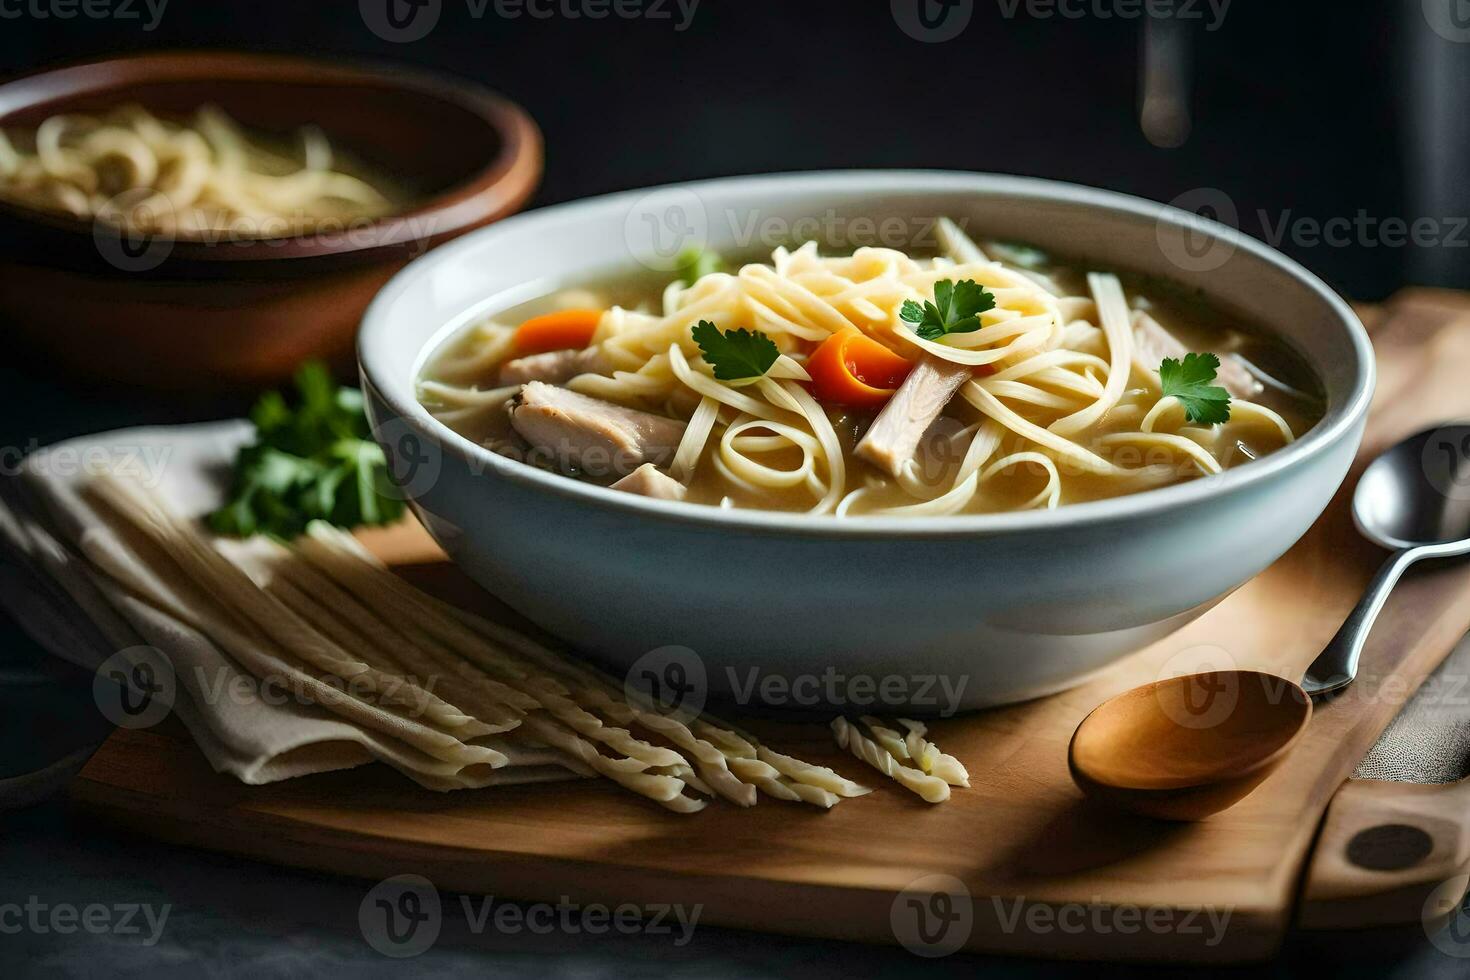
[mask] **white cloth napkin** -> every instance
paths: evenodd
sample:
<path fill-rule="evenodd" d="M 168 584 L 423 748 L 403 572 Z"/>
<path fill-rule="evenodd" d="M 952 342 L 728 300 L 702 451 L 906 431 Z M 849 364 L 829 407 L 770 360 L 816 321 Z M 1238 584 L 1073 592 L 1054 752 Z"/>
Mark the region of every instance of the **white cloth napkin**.
<path fill-rule="evenodd" d="M 104 520 L 78 492 L 89 474 L 102 468 L 136 475 L 156 490 L 181 514 L 202 515 L 222 503 L 236 450 L 250 438 L 251 427 L 242 421 L 185 426 L 129 429 L 74 440 L 35 452 L 24 463 L 19 478 L 0 483 L 0 603 L 44 649 L 94 672 L 115 653 L 141 645 L 153 647 L 165 656 L 178 685 L 173 707 L 215 769 L 254 785 L 381 760 L 411 773 L 425 761 L 420 752 L 381 733 L 361 728 L 316 706 L 292 698 L 220 695 L 235 690 L 260 692 L 260 684 L 204 635 L 133 596 L 83 558 L 77 545 L 83 534 L 106 537 L 108 545 L 132 561 L 143 561 L 138 552 Z M 511 761 L 482 779 L 484 785 L 575 778 L 558 754 L 493 735 L 475 741 L 503 752 Z"/>

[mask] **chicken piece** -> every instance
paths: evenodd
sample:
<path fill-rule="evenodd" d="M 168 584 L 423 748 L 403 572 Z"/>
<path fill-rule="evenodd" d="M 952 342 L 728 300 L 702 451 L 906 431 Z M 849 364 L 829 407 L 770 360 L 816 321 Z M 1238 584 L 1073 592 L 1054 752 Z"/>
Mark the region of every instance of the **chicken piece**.
<path fill-rule="evenodd" d="M 633 493 L 656 499 L 673 500 L 684 500 L 687 493 L 687 487 L 658 469 L 651 463 L 645 463 L 628 475 L 611 485 L 611 489 Z"/>
<path fill-rule="evenodd" d="M 1134 360 L 1137 367 L 1157 375 L 1160 363 L 1165 358 L 1182 359 L 1190 350 L 1145 311 L 1135 311 L 1132 316 L 1134 339 Z M 1220 364 L 1215 380 L 1235 398 L 1250 399 L 1259 394 L 1264 387 L 1233 355 L 1220 355 Z"/>
<path fill-rule="evenodd" d="M 924 434 L 965 382 L 972 378 L 973 370 L 970 366 L 951 362 L 925 354 L 887 403 L 857 445 L 856 454 L 896 478 L 906 462 L 913 457 Z"/>
<path fill-rule="evenodd" d="M 553 384 L 558 384 L 584 373 L 602 373 L 605 369 L 605 359 L 599 346 L 583 349 L 573 349 L 552 351 L 518 358 L 505 362 L 500 369 L 497 384 L 501 387 L 537 381 Z"/>
<path fill-rule="evenodd" d="M 666 463 L 673 457 L 686 427 L 684 422 L 625 407 L 534 380 L 511 399 L 509 410 L 512 427 L 533 447 L 528 461 L 554 462 L 562 471 L 597 479 L 624 478 L 646 462 Z"/>

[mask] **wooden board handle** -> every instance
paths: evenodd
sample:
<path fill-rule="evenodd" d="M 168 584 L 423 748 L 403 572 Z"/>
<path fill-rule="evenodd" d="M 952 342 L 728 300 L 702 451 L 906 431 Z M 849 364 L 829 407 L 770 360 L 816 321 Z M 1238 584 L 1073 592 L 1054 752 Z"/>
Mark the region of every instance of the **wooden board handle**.
<path fill-rule="evenodd" d="M 1470 884 L 1470 779 L 1439 785 L 1352 779 L 1344 783 L 1332 801 L 1307 870 L 1298 918 L 1300 928 L 1334 930 L 1423 922 L 1432 928 L 1455 911 Z"/>

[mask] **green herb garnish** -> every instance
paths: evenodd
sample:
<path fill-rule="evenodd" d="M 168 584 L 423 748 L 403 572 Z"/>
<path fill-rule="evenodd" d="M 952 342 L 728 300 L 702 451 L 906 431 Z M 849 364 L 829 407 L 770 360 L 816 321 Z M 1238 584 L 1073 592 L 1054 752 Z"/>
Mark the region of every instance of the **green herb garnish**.
<path fill-rule="evenodd" d="M 1163 394 L 1177 399 L 1183 407 L 1188 421 L 1212 425 L 1227 422 L 1230 415 L 1230 396 L 1225 388 L 1213 385 L 1220 362 L 1218 356 L 1212 353 L 1199 354 L 1189 353 L 1180 360 L 1165 357 L 1158 368 Z"/>
<path fill-rule="evenodd" d="M 915 300 L 905 300 L 900 311 L 900 318 L 912 325 L 917 336 L 932 341 L 951 333 L 967 333 L 980 329 L 979 315 L 994 308 L 996 300 L 992 294 L 972 280 L 963 280 L 957 284 L 945 278 L 934 284 L 934 302 L 925 301 L 922 305 Z"/>
<path fill-rule="evenodd" d="M 1047 254 L 1038 248 L 1023 243 L 998 241 L 990 243 L 988 247 L 991 253 L 1007 263 L 1034 270 L 1046 265 L 1049 260 Z"/>
<path fill-rule="evenodd" d="M 687 287 L 706 275 L 717 272 L 724 271 L 726 267 L 723 258 L 714 250 L 705 250 L 692 246 L 680 252 L 676 260 L 676 272 L 677 280 Z"/>
<path fill-rule="evenodd" d="M 345 528 L 391 523 L 403 514 L 403 501 L 390 493 L 386 459 L 380 446 L 372 439 L 359 390 L 336 385 L 323 365 L 314 362 L 302 365 L 295 378 L 300 402 L 293 408 L 278 391 L 261 396 L 250 415 L 256 429 L 256 442 L 241 449 L 236 458 L 229 502 L 208 517 L 209 525 L 218 533 L 241 537 L 264 533 L 290 538 L 301 534 L 311 520 L 321 519 Z"/>
<path fill-rule="evenodd" d="M 763 376 L 779 357 L 779 351 L 774 342 L 764 333 L 740 329 L 722 332 L 713 322 L 701 320 L 692 329 L 692 335 L 707 362 L 711 365 L 716 379 L 726 381 L 753 379 Z"/>

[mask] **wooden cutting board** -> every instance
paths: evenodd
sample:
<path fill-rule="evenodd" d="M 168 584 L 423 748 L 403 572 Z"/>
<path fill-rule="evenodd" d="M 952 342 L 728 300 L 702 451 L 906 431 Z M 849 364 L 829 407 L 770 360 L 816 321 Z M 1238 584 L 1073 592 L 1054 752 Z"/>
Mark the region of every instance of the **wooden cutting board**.
<path fill-rule="evenodd" d="M 978 950 L 1048 956 L 1143 960 L 1240 961 L 1270 957 L 1290 926 L 1305 865 L 1328 804 L 1398 707 L 1470 626 L 1470 564 L 1414 571 L 1393 596 L 1365 651 L 1361 680 L 1341 698 L 1320 707 L 1302 744 L 1280 770 L 1237 807 L 1197 825 L 1170 825 L 1108 812 L 1085 802 L 1067 775 L 1067 741 L 1083 716 L 1106 697 L 1201 658 L 1220 666 L 1221 651 L 1238 664 L 1298 678 L 1350 609 L 1382 555 L 1353 531 L 1346 502 L 1363 463 L 1402 436 L 1439 420 L 1470 417 L 1470 304 L 1450 294 L 1416 291 L 1394 299 L 1374 332 L 1382 367 L 1378 395 L 1360 462 L 1327 513 L 1286 556 L 1196 622 L 1075 689 L 1043 700 L 939 722 L 932 727 L 938 744 L 967 763 L 974 787 L 935 807 L 924 803 L 833 748 L 822 720 L 740 720 L 774 747 L 835 768 L 877 790 L 826 812 L 764 799 L 750 811 L 719 803 L 694 816 L 677 816 L 597 781 L 434 794 L 379 766 L 251 788 L 214 773 L 194 746 L 174 732 L 117 732 L 87 765 L 71 790 L 76 802 L 118 823 L 156 837 L 295 866 L 376 879 L 413 871 L 442 889 L 548 901 L 702 904 L 701 923 L 883 943 L 910 938 L 924 908 L 936 911 L 934 874 L 952 876 L 939 890 L 967 893 L 971 900 L 939 941 Z M 368 540 L 418 581 L 484 612 L 490 601 L 419 541 L 390 535 Z"/>

